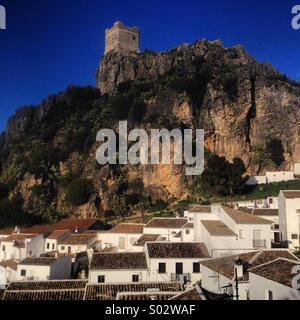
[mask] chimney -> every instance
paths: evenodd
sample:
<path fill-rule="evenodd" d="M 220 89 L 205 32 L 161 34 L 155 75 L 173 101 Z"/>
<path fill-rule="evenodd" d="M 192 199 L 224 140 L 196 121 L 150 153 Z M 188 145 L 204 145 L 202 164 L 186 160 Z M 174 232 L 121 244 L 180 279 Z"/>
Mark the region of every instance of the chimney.
<path fill-rule="evenodd" d="M 244 275 L 244 265 L 243 261 L 239 258 L 236 260 L 235 261 L 234 265 L 235 277 L 236 275 L 238 279 L 243 277 Z"/>
<path fill-rule="evenodd" d="M 78 233 L 78 229 L 79 230 L 77 226 L 75 229 L 75 233 Z"/>
<path fill-rule="evenodd" d="M 17 233 L 18 233 L 18 229 L 19 230 L 18 226 L 15 226 L 14 232 Z"/>

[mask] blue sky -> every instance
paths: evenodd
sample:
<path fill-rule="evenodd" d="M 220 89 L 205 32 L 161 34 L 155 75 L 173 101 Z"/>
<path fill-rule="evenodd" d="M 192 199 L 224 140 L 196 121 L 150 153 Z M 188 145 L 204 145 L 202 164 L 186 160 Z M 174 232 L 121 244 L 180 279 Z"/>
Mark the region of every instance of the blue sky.
<path fill-rule="evenodd" d="M 7 16 L 7 30 L 0 30 L 0 131 L 4 129 L 8 117 L 12 115 L 18 107 L 37 104 L 49 95 L 63 90 L 69 85 L 94 85 L 96 69 L 104 47 L 104 34 L 105 28 L 112 25 L 115 20 L 122 20 L 125 24 L 139 26 L 141 30 L 141 49 L 165 50 L 185 42 L 192 43 L 199 39 L 205 38 L 210 40 L 221 39 L 227 47 L 242 43 L 250 53 L 260 61 L 268 61 L 291 78 L 300 80 L 300 30 L 296 31 L 291 28 L 291 10 L 294 4 L 300 4 L 300 0 L 193 0 L 163 0 L 106 0 L 0 0 L 0 5 L 6 6 Z"/>

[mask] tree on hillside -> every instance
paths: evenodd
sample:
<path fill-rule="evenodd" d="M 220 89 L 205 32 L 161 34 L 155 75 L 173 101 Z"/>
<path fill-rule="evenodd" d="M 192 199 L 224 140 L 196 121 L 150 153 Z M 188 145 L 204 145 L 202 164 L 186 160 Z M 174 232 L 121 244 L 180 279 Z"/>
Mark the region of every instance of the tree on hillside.
<path fill-rule="evenodd" d="M 281 165 L 284 161 L 285 160 L 284 155 L 284 150 L 282 142 L 280 139 L 274 138 L 269 141 L 266 148 L 268 153 L 270 154 L 270 156 L 271 160 L 275 163 L 277 167 L 280 167 Z"/>
<path fill-rule="evenodd" d="M 252 158 L 254 165 L 256 165 L 258 166 L 257 173 L 258 175 L 268 164 L 271 156 L 267 149 L 264 145 L 257 145 L 253 147 L 253 158 Z"/>
<path fill-rule="evenodd" d="M 243 190 L 247 177 L 245 176 L 246 170 L 244 163 L 240 159 L 236 159 L 231 163 L 226 161 L 225 157 L 220 157 L 214 154 L 209 156 L 207 162 L 206 167 L 202 175 L 194 181 L 192 188 L 194 195 L 200 194 L 206 197 L 217 196 L 228 196 L 232 197 L 233 195 L 241 193 Z"/>

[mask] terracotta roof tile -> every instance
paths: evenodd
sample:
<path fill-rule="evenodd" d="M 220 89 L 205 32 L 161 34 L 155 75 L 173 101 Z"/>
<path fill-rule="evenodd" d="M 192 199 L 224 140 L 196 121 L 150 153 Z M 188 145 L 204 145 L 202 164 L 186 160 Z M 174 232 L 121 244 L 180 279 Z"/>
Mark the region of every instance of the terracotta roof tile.
<path fill-rule="evenodd" d="M 199 205 L 196 205 L 192 206 L 189 210 L 189 212 L 196 213 L 211 213 L 211 206 Z"/>
<path fill-rule="evenodd" d="M 222 206 L 222 209 L 238 224 L 272 224 L 272 222 L 268 220 L 255 216 L 251 215 L 241 211 L 225 206 Z"/>
<path fill-rule="evenodd" d="M 92 259 L 90 266 L 91 270 L 134 270 L 147 269 L 148 267 L 145 253 L 94 253 Z"/>
<path fill-rule="evenodd" d="M 38 235 L 36 234 L 32 234 L 14 233 L 3 239 L 1 241 L 7 242 L 18 241 L 25 241 L 26 239 L 30 239 L 35 237 Z"/>
<path fill-rule="evenodd" d="M 88 284 L 86 289 L 86 293 L 85 300 L 112 300 L 116 298 L 118 292 L 123 292 L 121 293 L 130 292 L 147 293 L 151 291 L 169 292 L 178 292 L 182 291 L 181 285 L 177 282 L 149 282 L 145 283 L 134 283 L 112 284 L 98 284 L 96 285 Z"/>
<path fill-rule="evenodd" d="M 144 246 L 146 242 L 153 242 L 157 240 L 159 237 L 160 239 L 160 235 L 156 234 L 145 234 L 143 235 L 138 239 L 134 245 L 137 246 Z"/>
<path fill-rule="evenodd" d="M 213 236 L 222 236 L 235 237 L 236 235 L 235 233 L 222 222 L 218 220 L 202 220 L 201 222 L 207 231 Z"/>
<path fill-rule="evenodd" d="M 237 259 L 241 259 L 244 263 L 244 267 L 245 275 L 244 280 L 247 281 L 248 279 L 248 269 L 252 267 L 260 265 L 268 262 L 273 261 L 279 258 L 288 258 L 297 261 L 297 259 L 290 251 L 283 249 L 281 250 L 273 250 L 255 251 L 247 253 L 214 259 L 209 260 L 200 262 L 202 265 L 230 279 L 234 278 L 234 264 Z"/>
<path fill-rule="evenodd" d="M 297 262 L 279 258 L 281 259 L 276 260 L 269 263 L 258 266 L 250 269 L 249 272 L 253 273 L 260 276 L 272 281 L 276 282 L 289 287 L 292 287 L 292 281 L 295 277 L 295 275 L 291 273 L 294 266 L 300 265 L 300 261 Z"/>
<path fill-rule="evenodd" d="M 20 262 L 20 265 L 30 265 L 45 266 L 49 266 L 56 262 L 58 259 L 54 257 L 30 257 L 26 258 Z"/>
<path fill-rule="evenodd" d="M 188 219 L 184 218 L 154 218 L 144 227 L 147 228 L 166 228 L 173 229 L 171 228 L 177 229 L 181 229 L 184 225 L 188 223 Z"/>
<path fill-rule="evenodd" d="M 87 245 L 97 241 L 97 236 L 93 234 L 72 234 L 60 242 L 60 245 Z"/>
<path fill-rule="evenodd" d="M 204 243 L 188 243 L 180 242 L 176 243 L 166 242 L 155 242 L 153 243 L 147 243 L 147 247 L 149 258 L 166 258 L 164 259 L 173 258 L 179 258 L 183 259 L 190 258 L 210 258 L 207 248 Z"/>
<path fill-rule="evenodd" d="M 62 237 L 67 236 L 67 234 L 71 231 L 69 230 L 55 230 L 51 232 L 47 238 L 48 239 L 53 240 L 57 240 L 61 238 Z"/>
<path fill-rule="evenodd" d="M 119 233 L 136 234 L 143 234 L 144 224 L 123 223 L 120 223 L 110 230 L 111 233 Z"/>
<path fill-rule="evenodd" d="M 1 262 L 0 261 L 0 266 L 7 268 L 5 267 L 7 267 L 11 269 L 16 271 L 18 266 L 19 262 L 14 260 L 6 260 Z"/>
<path fill-rule="evenodd" d="M 295 190 L 293 191 L 282 191 L 283 194 L 286 199 L 289 199 L 300 198 L 300 190 Z"/>
<path fill-rule="evenodd" d="M 255 216 L 279 216 L 279 210 L 277 209 L 259 208 L 248 208 L 240 207 L 239 210 L 240 211 L 250 214 L 254 215 Z"/>

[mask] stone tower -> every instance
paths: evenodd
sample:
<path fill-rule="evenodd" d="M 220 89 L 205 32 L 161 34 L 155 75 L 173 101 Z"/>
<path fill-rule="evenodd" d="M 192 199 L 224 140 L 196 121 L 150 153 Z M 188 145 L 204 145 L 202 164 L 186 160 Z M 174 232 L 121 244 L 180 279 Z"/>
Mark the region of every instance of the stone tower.
<path fill-rule="evenodd" d="M 105 36 L 105 54 L 113 50 L 120 52 L 140 52 L 139 47 L 140 35 L 139 28 L 135 27 L 130 27 L 124 26 L 122 22 L 118 21 L 114 23 L 113 28 L 106 29 Z"/>

